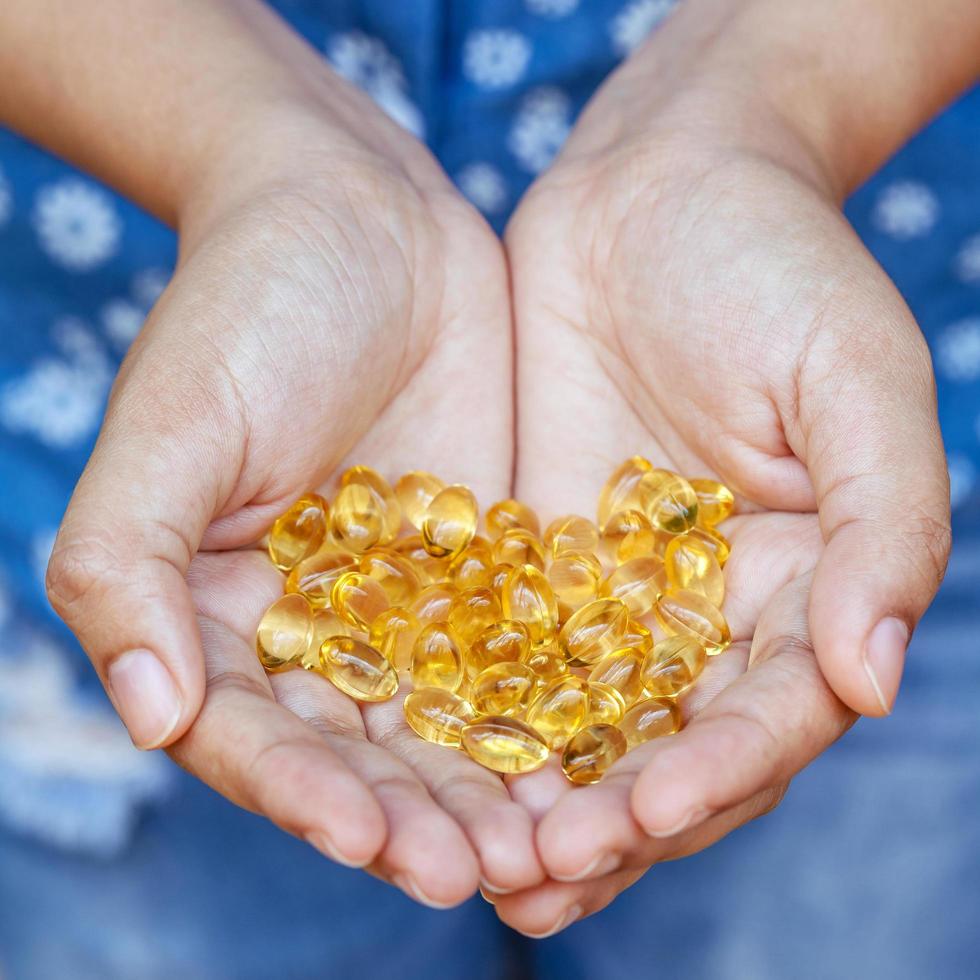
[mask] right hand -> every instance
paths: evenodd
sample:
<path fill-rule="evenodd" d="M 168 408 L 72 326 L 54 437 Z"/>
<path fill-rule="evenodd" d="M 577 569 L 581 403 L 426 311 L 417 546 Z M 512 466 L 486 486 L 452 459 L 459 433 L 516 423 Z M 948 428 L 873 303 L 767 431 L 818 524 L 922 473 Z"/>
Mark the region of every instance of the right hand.
<path fill-rule="evenodd" d="M 254 545 L 277 514 L 306 489 L 323 489 L 347 461 L 373 464 L 390 477 L 420 467 L 472 486 L 484 504 L 509 494 L 512 456 L 511 339 L 507 275 L 500 244 L 421 146 L 359 94 L 333 79 L 330 107 L 282 106 L 247 125 L 249 145 L 229 146 L 181 210 L 181 257 L 174 277 L 120 369 L 98 442 L 65 514 L 47 573 L 50 599 L 84 646 L 137 746 L 166 747 L 181 765 L 238 804 L 258 812 L 340 861 L 369 869 L 430 905 L 453 905 L 472 894 L 480 878 L 500 889 L 526 888 L 541 880 L 529 814 L 510 799 L 499 778 L 458 753 L 447 753 L 414 737 L 403 721 L 400 700 L 360 707 L 319 677 L 299 670 L 267 678 L 255 657 L 254 636 L 259 616 L 282 588 L 282 577 Z"/>

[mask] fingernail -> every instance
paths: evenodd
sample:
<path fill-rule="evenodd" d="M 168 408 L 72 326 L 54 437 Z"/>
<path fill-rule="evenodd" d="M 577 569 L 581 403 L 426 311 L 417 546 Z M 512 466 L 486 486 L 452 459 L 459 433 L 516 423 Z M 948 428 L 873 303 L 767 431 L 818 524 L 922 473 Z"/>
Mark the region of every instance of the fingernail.
<path fill-rule="evenodd" d="M 142 749 L 153 749 L 164 743 L 177 726 L 182 713 L 182 704 L 180 696 L 169 671 L 154 653 L 144 649 L 135 649 L 124 654 L 111 663 L 107 671 L 108 691 L 115 707 L 136 746 Z"/>
<path fill-rule="evenodd" d="M 902 676 L 909 637 L 909 628 L 900 618 L 888 617 L 879 622 L 871 632 L 865 646 L 863 662 L 867 676 L 884 713 L 890 714 L 896 697 Z"/>
<path fill-rule="evenodd" d="M 310 845 L 323 854 L 330 860 L 350 868 L 363 868 L 370 862 L 366 860 L 353 860 L 345 856 L 336 846 L 330 837 L 325 832 L 317 831 L 309 833 L 305 838 Z"/>
<path fill-rule="evenodd" d="M 494 895 L 507 895 L 513 893 L 514 889 L 501 888 L 491 884 L 486 879 L 481 877 L 480 880 L 480 889 Z"/>
<path fill-rule="evenodd" d="M 408 874 L 400 874 L 393 877 L 393 883 L 411 897 L 420 903 L 432 909 L 443 910 L 451 908 L 458 904 L 457 902 L 440 902 L 431 898 L 422 891 L 412 876 Z"/>
<path fill-rule="evenodd" d="M 620 859 L 618 855 L 613 853 L 600 852 L 595 858 L 579 871 L 570 875 L 560 875 L 552 873 L 551 877 L 556 881 L 568 883 L 575 882 L 592 877 L 598 878 L 615 870 L 620 865 Z"/>
<path fill-rule="evenodd" d="M 666 830 L 646 828 L 647 833 L 652 837 L 660 839 L 673 836 L 685 830 L 691 829 L 699 825 L 709 816 L 711 811 L 705 808 L 697 808 L 690 811 L 673 826 Z"/>
<path fill-rule="evenodd" d="M 495 907 L 495 900 L 497 896 L 493 892 L 488 890 L 482 883 L 478 889 L 481 896 L 485 901 Z"/>
<path fill-rule="evenodd" d="M 534 933 L 526 932 L 523 934 L 532 939 L 544 939 L 554 935 L 563 930 L 579 919 L 582 913 L 582 908 L 578 905 L 573 905 L 562 915 L 550 929 L 542 933 Z"/>

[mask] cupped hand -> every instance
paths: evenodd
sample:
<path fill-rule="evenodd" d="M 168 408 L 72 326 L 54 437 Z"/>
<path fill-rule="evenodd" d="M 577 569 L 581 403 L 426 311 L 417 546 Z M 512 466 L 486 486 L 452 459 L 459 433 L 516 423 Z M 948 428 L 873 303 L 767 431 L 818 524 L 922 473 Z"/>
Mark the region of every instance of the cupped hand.
<path fill-rule="evenodd" d="M 845 222 L 825 170 L 802 138 L 765 105 L 726 110 L 726 89 L 684 84 L 674 96 L 655 87 L 641 57 L 614 75 L 589 106 L 552 169 L 534 185 L 507 229 L 516 321 L 518 425 L 516 495 L 538 507 L 591 514 L 600 485 L 619 461 L 635 452 L 688 476 L 716 476 L 737 491 L 740 515 L 721 528 L 732 540 L 724 608 L 736 642 L 713 661 L 684 705 L 690 724 L 679 734 L 630 751 L 596 786 L 570 789 L 553 768 L 513 781 L 512 792 L 539 820 L 536 840 L 550 882 L 495 901 L 502 919 L 529 935 L 549 934 L 606 904 L 654 862 L 697 851 L 777 803 L 791 777 L 844 732 L 858 714 L 885 715 L 897 694 L 908 635 L 939 586 L 949 545 L 947 484 L 928 353 L 918 328 L 897 292 Z"/>
<path fill-rule="evenodd" d="M 328 124 L 314 112 L 280 109 L 251 129 L 248 146 L 231 147 L 182 215 L 181 254 L 176 274 L 122 366 L 97 445 L 68 508 L 49 568 L 50 599 L 81 640 L 138 746 L 167 746 L 175 759 L 233 801 L 265 815 L 337 860 L 372 870 L 427 904 L 447 907 L 472 894 L 480 879 L 510 889 L 541 880 L 528 814 L 510 799 L 500 780 L 462 755 L 419 741 L 404 724 L 400 700 L 360 707 L 318 676 L 301 671 L 267 678 L 255 657 L 254 632 L 263 608 L 282 591 L 282 577 L 255 546 L 274 517 L 305 490 L 333 488 L 333 477 L 346 462 L 371 463 L 390 476 L 421 467 L 472 486 L 484 502 L 509 495 L 512 459 L 511 329 L 505 265 L 499 241 L 454 190 L 426 151 L 361 96 L 337 82 Z"/>

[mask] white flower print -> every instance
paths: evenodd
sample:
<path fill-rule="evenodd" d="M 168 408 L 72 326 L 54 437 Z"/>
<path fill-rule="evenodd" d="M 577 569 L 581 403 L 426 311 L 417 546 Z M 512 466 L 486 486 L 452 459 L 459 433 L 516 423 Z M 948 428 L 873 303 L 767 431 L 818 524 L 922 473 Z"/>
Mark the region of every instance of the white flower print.
<path fill-rule="evenodd" d="M 69 177 L 42 187 L 37 193 L 33 222 L 42 248 L 52 260 L 68 269 L 81 272 L 92 270 L 107 261 L 118 249 L 122 227 L 110 196 L 94 185 L 75 177 Z"/>
<path fill-rule="evenodd" d="M 130 291 L 135 301 L 147 310 L 154 305 L 166 287 L 173 273 L 163 268 L 157 267 L 148 267 L 135 274 L 131 283 Z"/>
<path fill-rule="evenodd" d="M 121 298 L 112 298 L 102 308 L 100 316 L 105 333 L 117 348 L 126 349 L 137 335 L 143 324 L 146 316 L 145 311 L 127 299 Z"/>
<path fill-rule="evenodd" d="M 508 147 L 524 170 L 538 174 L 550 164 L 568 136 L 571 126 L 571 99 L 558 88 L 542 87 L 530 91 L 520 105 L 508 137 Z"/>
<path fill-rule="evenodd" d="M 950 484 L 950 503 L 953 510 L 957 509 L 970 498 L 975 487 L 977 474 L 975 466 L 968 457 L 958 454 L 950 454 L 947 461 Z"/>
<path fill-rule="evenodd" d="M 531 45 L 528 38 L 516 31 L 504 29 L 486 29 L 472 32 L 465 40 L 462 56 L 463 60 L 462 67 L 463 75 L 474 84 L 485 89 L 502 89 L 514 85 L 524 74 L 531 57 Z"/>
<path fill-rule="evenodd" d="M 539 16 L 557 18 L 566 16 L 575 10 L 579 4 L 579 0 L 525 0 L 527 8 L 530 12 Z"/>
<path fill-rule="evenodd" d="M 610 32 L 614 49 L 621 56 L 627 56 L 640 45 L 654 28 L 668 16 L 676 5 L 677 0 L 632 0 L 613 19 L 610 24 Z"/>
<path fill-rule="evenodd" d="M 929 187 L 917 181 L 904 180 L 894 182 L 883 189 L 878 196 L 871 217 L 873 224 L 881 231 L 898 240 L 906 240 L 925 235 L 933 228 L 939 217 L 939 203 L 937 197 Z"/>
<path fill-rule="evenodd" d="M 938 338 L 935 349 L 935 359 L 939 372 L 948 379 L 959 382 L 970 382 L 980 378 L 980 317 L 971 317 L 955 323 L 945 328 Z"/>
<path fill-rule="evenodd" d="M 969 284 L 980 284 L 980 233 L 967 239 L 958 251 L 954 265 L 957 277 L 963 282 Z"/>
<path fill-rule="evenodd" d="M 327 48 L 327 57 L 333 67 L 340 75 L 366 92 L 387 114 L 404 128 L 419 138 L 424 138 L 424 121 L 420 109 L 407 97 L 405 76 L 400 63 L 381 40 L 355 30 L 332 37 Z"/>
<path fill-rule="evenodd" d="M 0 225 L 5 224 L 10 218 L 13 209 L 12 198 L 12 194 L 10 184 L 1 168 L 0 171 Z"/>
<path fill-rule="evenodd" d="M 506 205 L 508 196 L 506 183 L 503 176 L 497 168 L 487 162 L 475 162 L 464 167 L 456 176 L 456 183 L 465 197 L 485 214 L 494 214 L 500 212 Z"/>
<path fill-rule="evenodd" d="M 45 579 L 47 566 L 52 552 L 57 532 L 57 528 L 42 528 L 33 535 L 31 543 L 31 564 L 37 581 L 43 586 Z"/>

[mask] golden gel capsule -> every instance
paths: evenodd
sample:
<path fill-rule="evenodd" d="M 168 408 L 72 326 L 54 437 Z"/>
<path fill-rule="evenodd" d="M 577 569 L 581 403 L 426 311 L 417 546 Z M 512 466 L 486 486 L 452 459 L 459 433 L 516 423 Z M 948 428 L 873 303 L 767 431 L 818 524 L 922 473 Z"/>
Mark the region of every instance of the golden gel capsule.
<path fill-rule="evenodd" d="M 265 611 L 258 625 L 256 636 L 256 648 L 261 663 L 267 671 L 278 671 L 300 665 L 311 640 L 313 628 L 313 609 L 304 597 L 298 594 L 287 594 L 274 601 Z"/>
<path fill-rule="evenodd" d="M 331 606 L 343 620 L 361 632 L 368 632 L 371 624 L 382 612 L 389 608 L 391 604 L 385 591 L 376 580 L 360 572 L 350 571 L 343 574 L 336 580 L 331 591 Z"/>
<path fill-rule="evenodd" d="M 681 477 L 668 471 L 652 471 L 644 479 L 652 489 L 649 497 L 645 502 L 645 510 L 652 527 L 673 533 L 684 533 L 696 524 L 698 511 L 698 500 L 697 495 L 689 483 Z"/>
<path fill-rule="evenodd" d="M 626 707 L 632 704 L 642 695 L 644 689 L 642 672 L 646 657 L 641 651 L 634 648 L 623 648 L 608 653 L 597 661 L 590 672 L 588 679 L 590 683 L 600 683 L 616 689 L 621 696 Z"/>
<path fill-rule="evenodd" d="M 611 515 L 601 529 L 599 541 L 599 551 L 607 558 L 615 557 L 620 546 L 626 537 L 637 532 L 650 530 L 650 522 L 641 510 L 633 509 L 632 510 L 618 511 Z"/>
<path fill-rule="evenodd" d="M 367 466 L 357 465 L 346 470 L 341 477 L 341 488 L 353 484 L 360 484 L 368 488 L 374 497 L 382 516 L 383 528 L 379 543 L 388 544 L 398 536 L 402 522 L 401 507 L 390 484 L 375 470 Z"/>
<path fill-rule="evenodd" d="M 286 593 L 301 593 L 317 608 L 328 606 L 333 585 L 338 577 L 348 571 L 357 570 L 357 558 L 353 553 L 330 548 L 325 548 L 310 557 L 305 559 L 295 566 L 287 577 L 285 588 Z"/>
<path fill-rule="evenodd" d="M 570 614 L 596 598 L 602 577 L 602 566 L 594 554 L 586 552 L 566 551 L 552 561 L 548 569 L 547 576 L 558 602 L 560 614 L 566 618 Z"/>
<path fill-rule="evenodd" d="M 484 767 L 500 773 L 513 774 L 533 771 L 545 764 L 550 751 L 543 738 L 531 727 L 518 719 L 502 716 L 484 716 L 464 726 L 461 735 L 461 746 L 474 760 Z"/>
<path fill-rule="evenodd" d="M 409 726 L 424 740 L 438 744 L 454 747 L 460 746 L 462 728 L 477 717 L 476 712 L 470 703 L 452 692 L 441 688 L 423 688 L 411 692 L 406 698 L 404 704 L 404 715 Z"/>
<path fill-rule="evenodd" d="M 552 589 L 543 573 L 532 565 L 523 565 L 513 568 L 506 578 L 501 593 L 501 603 L 504 618 L 522 622 L 526 626 L 534 649 L 545 646 L 555 638 L 558 625 L 558 606 Z"/>
<path fill-rule="evenodd" d="M 569 673 L 569 667 L 565 660 L 554 647 L 550 646 L 529 653 L 523 661 L 534 673 L 537 679 L 537 684 L 539 691 L 556 679 Z"/>
<path fill-rule="evenodd" d="M 337 688 L 358 701 L 382 701 L 390 699 L 398 690 L 398 677 L 393 667 L 381 653 L 363 641 L 350 637 L 336 636 L 327 639 L 320 648 L 321 670 Z"/>
<path fill-rule="evenodd" d="M 448 622 L 433 622 L 424 627 L 417 637 L 413 647 L 411 663 L 412 686 L 417 689 L 425 687 L 435 687 L 453 691 L 458 689 L 463 677 L 463 645 Z"/>
<path fill-rule="evenodd" d="M 540 534 L 540 522 L 534 511 L 526 505 L 513 499 L 507 499 L 497 502 L 490 507 L 485 515 L 485 519 L 488 535 L 494 541 L 507 531 L 516 528 L 521 528 L 528 531 L 536 537 Z"/>
<path fill-rule="evenodd" d="M 654 603 L 669 586 L 662 559 L 651 556 L 633 558 L 620 564 L 603 583 L 600 590 L 603 595 L 621 599 L 626 605 L 632 617 L 642 617 L 651 610 Z"/>
<path fill-rule="evenodd" d="M 447 620 L 467 647 L 472 644 L 482 632 L 502 618 L 501 604 L 490 588 L 473 588 L 457 594 L 450 605 Z"/>
<path fill-rule="evenodd" d="M 680 730 L 682 723 L 680 711 L 675 701 L 665 698 L 650 698 L 638 702 L 626 711 L 618 726 L 625 736 L 629 749 L 655 738 L 673 734 Z"/>
<path fill-rule="evenodd" d="M 647 528 L 629 532 L 621 541 L 616 553 L 616 563 L 621 564 L 634 558 L 653 556 L 662 560 L 667 546 L 674 535 L 660 529 Z"/>
<path fill-rule="evenodd" d="M 620 693 L 615 688 L 603 683 L 591 681 L 587 683 L 589 695 L 588 707 L 582 723 L 584 726 L 596 724 L 617 724 L 624 715 L 626 708 L 625 701 Z"/>
<path fill-rule="evenodd" d="M 689 589 L 703 594 L 714 607 L 720 608 L 724 600 L 725 592 L 724 575 L 712 549 L 702 541 L 687 534 L 683 534 L 675 537 L 666 550 L 664 562 L 666 578 L 672 588 L 679 589 Z"/>
<path fill-rule="evenodd" d="M 376 580 L 381 585 L 392 604 L 406 606 L 421 592 L 422 585 L 414 563 L 409 559 L 389 548 L 376 547 L 370 549 L 361 556 L 358 567 L 361 572 Z"/>
<path fill-rule="evenodd" d="M 300 664 L 306 670 L 321 670 L 319 653 L 323 642 L 327 639 L 334 636 L 349 636 L 351 632 L 350 626 L 338 617 L 334 610 L 327 608 L 319 608 L 313 610 L 313 627 L 310 642 Z"/>
<path fill-rule="evenodd" d="M 479 515 L 477 502 L 472 492 L 465 486 L 455 484 L 446 487 L 432 499 L 423 517 L 421 531 L 424 548 L 435 557 L 454 557 L 466 547 L 475 535 Z"/>
<path fill-rule="evenodd" d="M 268 552 L 271 560 L 280 570 L 288 572 L 301 561 L 313 554 L 323 545 L 328 529 L 328 504 L 319 494 L 310 493 L 301 497 L 274 521 L 268 535 Z"/>
<path fill-rule="evenodd" d="M 498 597 L 498 599 L 502 599 L 503 587 L 507 577 L 514 566 L 502 564 L 495 564 L 491 570 L 491 582 L 490 586 Z"/>
<path fill-rule="evenodd" d="M 577 732 L 564 748 L 561 761 L 563 772 L 571 782 L 582 785 L 598 782 L 606 771 L 627 752 L 628 747 L 626 738 L 620 730 L 610 724 L 593 724 Z"/>
<path fill-rule="evenodd" d="M 717 481 L 709 479 L 697 478 L 689 481 L 698 498 L 698 522 L 707 526 L 712 527 L 722 522 L 730 516 L 734 508 L 734 496 L 729 488 Z"/>
<path fill-rule="evenodd" d="M 465 654 L 466 676 L 472 679 L 491 666 L 502 663 L 522 661 L 529 654 L 531 647 L 529 634 L 523 623 L 510 620 L 500 620 L 487 627 L 473 640 Z"/>
<path fill-rule="evenodd" d="M 549 524 L 544 535 L 544 546 L 554 558 L 568 551 L 587 552 L 595 552 L 599 542 L 599 531 L 595 524 L 586 518 L 576 515 L 566 515 L 556 519 Z"/>
<path fill-rule="evenodd" d="M 495 564 L 503 564 L 513 567 L 529 563 L 543 572 L 545 565 L 545 554 L 544 547 L 537 537 L 530 532 L 522 528 L 512 528 L 503 533 L 493 544 L 492 554 Z"/>
<path fill-rule="evenodd" d="M 422 590 L 408 607 L 410 612 L 424 625 L 434 622 L 447 620 L 450 608 L 453 600 L 457 594 L 457 590 L 449 584 L 437 583 L 428 586 Z"/>
<path fill-rule="evenodd" d="M 422 585 L 438 583 L 447 580 L 450 562 L 449 558 L 438 558 L 431 555 L 426 551 L 420 535 L 415 535 L 404 538 L 398 539 L 390 545 L 391 549 L 412 563 Z"/>
<path fill-rule="evenodd" d="M 589 707 L 589 691 L 587 682 L 574 675 L 569 674 L 556 679 L 541 690 L 526 712 L 526 720 L 544 739 L 551 749 L 560 749 L 582 725 Z"/>
<path fill-rule="evenodd" d="M 611 516 L 617 512 L 635 509 L 645 512 L 642 493 L 639 489 L 640 480 L 652 469 L 652 464 L 643 457 L 633 456 L 615 470 L 600 492 L 597 510 L 598 526 L 603 529 Z"/>
<path fill-rule="evenodd" d="M 591 665 L 607 653 L 620 647 L 630 619 L 627 605 L 618 598 L 607 597 L 598 599 L 582 607 L 566 621 L 559 635 L 559 645 L 565 657 L 582 665 Z"/>
<path fill-rule="evenodd" d="M 334 501 L 331 513 L 331 530 L 333 540 L 339 548 L 361 553 L 381 541 L 385 528 L 384 515 L 376 495 L 364 484 L 355 482 L 341 487 Z"/>
<path fill-rule="evenodd" d="M 412 471 L 403 475 L 395 484 L 394 491 L 403 516 L 416 530 L 420 530 L 425 512 L 434 497 L 444 489 L 445 485 L 442 480 L 430 473 L 423 471 Z"/>
<path fill-rule="evenodd" d="M 472 588 L 492 586 L 492 572 L 494 561 L 491 549 L 474 541 L 454 558 L 448 567 L 448 577 L 455 587 L 461 591 Z"/>
<path fill-rule="evenodd" d="M 657 621 L 667 635 L 691 635 L 700 642 L 709 656 L 716 655 L 724 651 L 731 643 L 730 629 L 722 613 L 701 594 L 690 590 L 678 590 L 670 589 L 655 604 L 654 611 Z"/>
<path fill-rule="evenodd" d="M 417 618 L 407 609 L 395 606 L 383 611 L 371 624 L 369 636 L 371 645 L 382 653 L 398 671 L 406 671 L 410 669 L 413 649 L 415 641 L 422 628 Z"/>
<path fill-rule="evenodd" d="M 720 566 L 724 568 L 730 554 L 730 544 L 726 538 L 713 527 L 703 527 L 699 525 L 686 532 L 689 537 L 697 539 L 706 545 L 713 551 Z"/>
<path fill-rule="evenodd" d="M 645 655 L 654 645 L 653 637 L 650 629 L 638 621 L 631 619 L 627 627 L 626 632 L 621 642 L 621 648 L 634 648 Z"/>
<path fill-rule="evenodd" d="M 524 664 L 512 662 L 502 662 L 489 667 L 483 671 L 473 680 L 470 690 L 470 702 L 479 714 L 490 715 L 519 715 L 524 712 L 537 688 L 537 678 L 534 672 Z"/>
<path fill-rule="evenodd" d="M 642 683 L 647 695 L 651 697 L 676 697 L 688 689 L 698 678 L 707 663 L 704 647 L 692 636 L 677 635 L 657 643 L 644 660 L 642 671 Z"/>

